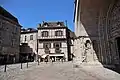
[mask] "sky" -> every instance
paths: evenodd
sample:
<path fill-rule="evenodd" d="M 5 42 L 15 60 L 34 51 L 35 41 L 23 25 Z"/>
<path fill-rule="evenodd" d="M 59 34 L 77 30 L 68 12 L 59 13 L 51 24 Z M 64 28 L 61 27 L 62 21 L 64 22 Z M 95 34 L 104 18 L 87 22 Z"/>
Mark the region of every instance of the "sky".
<path fill-rule="evenodd" d="M 17 18 L 18 18 L 19 22 L 23 27 L 24 28 L 37 28 L 37 25 L 43 21 L 63 21 L 67 20 L 67 22 L 68 28 L 72 30 L 73 32 L 74 30 L 74 25 L 73 21 L 74 15 L 74 0 L 0 0 L 0 5 L 4 8 L 14 16 Z"/>

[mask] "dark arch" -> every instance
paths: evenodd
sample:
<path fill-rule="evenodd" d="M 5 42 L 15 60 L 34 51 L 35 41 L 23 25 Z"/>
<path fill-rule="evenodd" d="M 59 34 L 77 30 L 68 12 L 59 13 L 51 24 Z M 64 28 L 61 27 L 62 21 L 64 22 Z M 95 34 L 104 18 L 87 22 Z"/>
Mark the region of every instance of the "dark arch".
<path fill-rule="evenodd" d="M 85 47 L 87 47 L 88 42 L 90 45 L 90 40 L 86 40 Z"/>
<path fill-rule="evenodd" d="M 90 43 L 90 40 L 86 40 L 86 43 Z"/>

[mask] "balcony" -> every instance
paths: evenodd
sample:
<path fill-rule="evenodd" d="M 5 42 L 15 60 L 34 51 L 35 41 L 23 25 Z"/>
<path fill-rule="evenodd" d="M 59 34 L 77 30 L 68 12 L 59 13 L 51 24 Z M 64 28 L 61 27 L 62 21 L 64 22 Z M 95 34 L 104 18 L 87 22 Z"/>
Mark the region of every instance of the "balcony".
<path fill-rule="evenodd" d="M 66 35 L 62 35 L 64 36 L 50 36 L 46 37 L 38 36 L 38 39 L 66 39 Z"/>

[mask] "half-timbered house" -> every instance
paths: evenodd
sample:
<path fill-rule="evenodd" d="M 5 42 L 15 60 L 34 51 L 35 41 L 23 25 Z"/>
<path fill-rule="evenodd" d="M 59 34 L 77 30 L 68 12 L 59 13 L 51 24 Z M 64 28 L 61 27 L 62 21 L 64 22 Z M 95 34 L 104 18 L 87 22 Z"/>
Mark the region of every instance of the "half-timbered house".
<path fill-rule="evenodd" d="M 47 55 L 49 56 L 49 60 L 53 59 L 55 61 L 63 59 L 63 58 L 67 61 L 71 60 L 71 56 L 70 43 L 70 31 L 64 24 L 64 22 L 44 22 L 41 24 L 39 24 L 38 29 L 38 54 L 41 55 Z"/>

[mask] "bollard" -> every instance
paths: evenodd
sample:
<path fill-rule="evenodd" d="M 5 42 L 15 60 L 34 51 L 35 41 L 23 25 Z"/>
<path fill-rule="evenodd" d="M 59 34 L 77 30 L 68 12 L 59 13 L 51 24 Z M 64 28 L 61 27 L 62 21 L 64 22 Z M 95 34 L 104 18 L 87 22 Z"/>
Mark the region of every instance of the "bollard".
<path fill-rule="evenodd" d="M 27 55 L 27 69 L 28 67 L 28 53 Z"/>
<path fill-rule="evenodd" d="M 6 72 L 6 68 L 7 66 L 5 62 L 5 65 L 4 72 Z"/>
<path fill-rule="evenodd" d="M 21 70 L 22 68 L 22 61 L 21 63 Z"/>
<path fill-rule="evenodd" d="M 38 61 L 38 66 L 39 64 L 39 59 Z"/>
<path fill-rule="evenodd" d="M 28 67 L 28 60 L 27 62 L 27 69 Z"/>
<path fill-rule="evenodd" d="M 21 65 L 20 64 L 21 68 L 22 70 L 22 63 L 23 59 L 21 55 L 20 57 L 20 61 Z"/>
<path fill-rule="evenodd" d="M 63 60 L 62 58 L 62 62 L 63 64 Z"/>
<path fill-rule="evenodd" d="M 4 56 L 5 63 L 4 72 L 6 72 L 7 64 L 7 56 Z"/>

